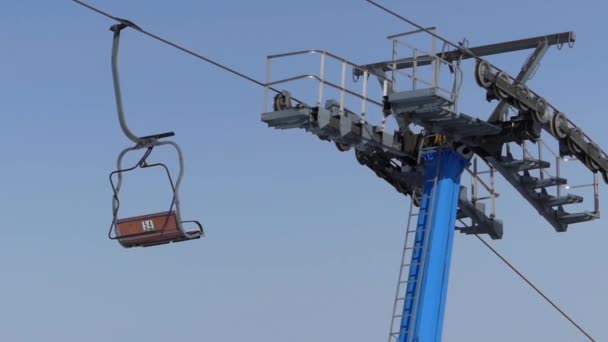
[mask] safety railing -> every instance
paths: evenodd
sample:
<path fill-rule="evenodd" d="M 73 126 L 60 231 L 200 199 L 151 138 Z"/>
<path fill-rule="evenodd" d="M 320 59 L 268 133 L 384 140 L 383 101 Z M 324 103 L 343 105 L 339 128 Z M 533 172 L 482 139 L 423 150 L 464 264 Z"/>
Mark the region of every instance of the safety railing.
<path fill-rule="evenodd" d="M 571 156 L 563 157 L 558 153 L 548 144 L 544 140 L 540 139 L 536 143 L 534 149 L 529 148 L 530 142 L 524 142 L 521 146 L 521 152 L 524 160 L 546 160 L 550 162 L 555 161 L 550 168 L 539 168 L 537 174 L 539 179 L 552 178 L 550 177 L 566 178 L 570 181 L 574 180 L 575 183 L 556 186 L 554 191 L 557 197 L 561 197 L 563 191 L 566 190 L 578 192 L 585 191 L 592 191 L 593 195 L 593 210 L 590 212 L 599 217 L 600 213 L 599 196 L 599 174 L 594 172 L 591 176 L 592 180 L 581 182 L 581 177 L 580 173 L 569 175 L 565 175 L 564 163 L 570 161 L 578 159 Z M 507 150 L 511 152 L 514 144 L 507 144 Z M 580 167 L 580 165 L 575 166 Z"/>
<path fill-rule="evenodd" d="M 445 51 L 446 47 L 444 42 L 439 52 L 438 46 L 439 40 L 421 29 L 393 35 L 387 37 L 392 43 L 392 59 L 394 63 L 389 65 L 392 89 L 401 91 L 408 90 L 414 90 L 422 88 L 435 88 L 443 95 L 456 103 L 462 81 L 462 74 L 458 61 L 449 61 L 441 57 L 441 52 Z M 430 49 L 421 48 L 420 45 L 427 44 L 430 36 Z M 432 27 L 427 29 L 436 33 L 436 28 Z M 423 40 L 420 44 L 411 42 Z"/>
<path fill-rule="evenodd" d="M 499 195 L 495 190 L 495 176 L 496 172 L 492 166 L 476 155 L 471 161 L 471 165 L 465 169 L 470 178 L 470 188 L 471 202 L 474 204 L 478 202 L 490 202 L 490 212 L 488 216 L 492 218 L 496 217 L 496 199 Z"/>
<path fill-rule="evenodd" d="M 333 89 L 339 93 L 339 99 L 332 99 L 338 101 L 340 106 L 340 113 L 344 113 L 347 103 L 347 97 L 349 96 L 360 101 L 360 114 L 362 122 L 366 122 L 366 114 L 368 110 L 368 105 L 372 105 L 382 109 L 383 103 L 369 96 L 369 80 L 371 75 L 383 80 L 385 91 L 386 93 L 389 80 L 382 75 L 366 69 L 354 63 L 326 51 L 318 50 L 305 50 L 294 52 L 272 55 L 267 57 L 266 77 L 264 103 L 265 101 L 265 112 L 269 112 L 270 94 L 270 87 L 273 87 L 304 80 L 313 80 L 318 82 L 318 90 L 316 98 L 316 106 L 321 106 L 326 99 L 328 90 Z M 317 55 L 319 59 L 318 71 L 273 80 L 273 66 L 277 60 L 306 55 Z M 354 89 L 354 84 L 358 80 L 347 81 L 347 74 L 352 74 L 352 69 L 357 69 L 362 71 L 362 81 L 359 89 Z M 330 77 L 327 70 L 329 61 L 340 64 L 339 76 L 337 81 Z M 298 97 L 298 93 L 293 95 Z"/>

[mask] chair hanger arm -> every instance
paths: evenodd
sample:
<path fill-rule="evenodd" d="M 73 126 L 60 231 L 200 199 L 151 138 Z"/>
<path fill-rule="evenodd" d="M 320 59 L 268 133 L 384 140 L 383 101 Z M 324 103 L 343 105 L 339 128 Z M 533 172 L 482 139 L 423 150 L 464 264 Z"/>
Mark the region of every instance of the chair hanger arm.
<path fill-rule="evenodd" d="M 126 122 L 121 92 L 118 64 L 118 59 L 120 40 L 120 31 L 128 26 L 124 24 L 119 24 L 112 26 L 110 30 L 114 32 L 113 38 L 112 53 L 111 59 L 113 80 L 118 117 L 121 129 L 127 138 L 136 144 L 140 144 L 144 142 L 144 140 L 135 135 L 129 128 Z"/>

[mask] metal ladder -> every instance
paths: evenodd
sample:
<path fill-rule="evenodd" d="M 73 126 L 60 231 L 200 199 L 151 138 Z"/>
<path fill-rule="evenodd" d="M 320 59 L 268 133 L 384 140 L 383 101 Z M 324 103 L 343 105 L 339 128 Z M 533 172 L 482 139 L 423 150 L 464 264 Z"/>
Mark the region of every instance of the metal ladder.
<path fill-rule="evenodd" d="M 397 286 L 392 315 L 388 342 L 398 341 L 403 342 L 410 342 L 414 335 L 414 328 L 421 286 L 420 282 L 423 278 L 426 258 L 429 246 L 429 238 L 427 230 L 430 225 L 429 213 L 435 205 L 435 196 L 440 165 L 438 164 L 434 179 L 433 191 L 430 197 L 423 192 L 419 209 L 414 204 L 411 200 L 405 235 L 405 240 L 402 255 Z M 405 339 L 399 339 L 403 335 Z"/>
<path fill-rule="evenodd" d="M 498 158 L 486 158 L 490 163 L 558 232 L 565 232 L 569 225 L 588 221 L 599 218 L 598 174 L 594 174 L 592 183 L 580 185 L 567 185 L 567 180 L 561 177 L 560 167 L 562 158 L 548 147 L 541 139 L 537 142 L 538 152 L 534 154 L 527 147 L 525 143 L 521 146 L 522 154 L 521 158 L 515 158 L 511 149 L 511 144 L 506 144 L 506 154 Z M 584 198 L 574 194 L 562 194 L 562 188 L 569 189 L 589 187 L 593 189 L 594 204 L 592 210 L 577 212 L 567 212 L 564 207 L 568 205 L 582 203 Z M 546 149 L 555 160 L 555 175 L 548 173 L 552 163 L 543 159 L 543 149 Z M 531 176 L 533 170 L 538 170 L 537 176 Z M 552 188 L 556 190 L 551 193 L 547 191 Z"/>

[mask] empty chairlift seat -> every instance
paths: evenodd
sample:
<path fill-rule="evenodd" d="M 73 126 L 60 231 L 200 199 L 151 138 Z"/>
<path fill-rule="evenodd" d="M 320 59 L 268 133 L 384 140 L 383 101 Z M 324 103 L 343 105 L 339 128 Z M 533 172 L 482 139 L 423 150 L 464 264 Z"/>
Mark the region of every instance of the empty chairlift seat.
<path fill-rule="evenodd" d="M 116 236 L 120 244 L 125 248 L 136 247 L 145 247 L 200 238 L 203 234 L 202 227 L 198 222 L 190 221 L 198 225 L 198 229 L 191 231 L 183 231 L 178 223 L 175 211 L 169 212 L 160 212 L 147 215 L 125 218 L 116 221 Z"/>
<path fill-rule="evenodd" d="M 128 128 L 122 103 L 118 67 L 118 50 L 121 30 L 130 27 L 136 27 L 133 23 L 123 20 L 120 24 L 112 26 L 113 35 L 112 56 L 112 70 L 118 116 L 121 129 L 124 135 L 133 142 L 133 146 L 123 149 L 120 153 L 117 160 L 117 169 L 110 174 L 109 178 L 113 192 L 112 203 L 113 219 L 107 236 L 113 240 L 117 240 L 124 247 L 146 247 L 201 238 L 204 234 L 202 225 L 197 221 L 181 221 L 179 191 L 184 172 L 184 163 L 181 149 L 176 142 L 160 140 L 174 136 L 173 132 L 144 136 L 139 136 L 135 134 Z M 123 173 L 130 172 L 136 169 L 143 168 L 160 167 L 165 171 L 173 192 L 173 197 L 168 211 L 121 219 L 118 218 L 120 205 L 119 193 L 123 183 Z M 153 149 L 162 146 L 173 147 L 177 154 L 179 163 L 177 180 L 174 182 L 169 169 L 163 164 L 158 162 L 149 164 L 147 160 Z M 145 148 L 146 151 L 136 164 L 127 168 L 122 169 L 122 160 L 127 153 Z M 193 231 L 186 231 L 183 226 L 187 222 L 195 225 L 197 229 Z M 116 183 L 113 177 L 116 176 Z"/>

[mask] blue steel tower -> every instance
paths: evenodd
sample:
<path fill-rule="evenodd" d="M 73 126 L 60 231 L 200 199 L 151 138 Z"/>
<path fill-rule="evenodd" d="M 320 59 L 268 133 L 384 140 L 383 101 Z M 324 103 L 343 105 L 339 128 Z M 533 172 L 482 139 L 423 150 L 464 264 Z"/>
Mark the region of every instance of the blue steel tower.
<path fill-rule="evenodd" d="M 422 196 L 412 249 L 408 277 L 404 283 L 406 289 L 405 293 L 402 318 L 399 331 L 399 342 L 414 340 L 427 341 L 440 340 L 442 333 L 442 324 L 445 308 L 452 250 L 460 191 L 460 184 L 461 176 L 469 161 L 464 156 L 452 150 L 440 148 L 422 155 L 425 161 L 425 173 Z"/>
<path fill-rule="evenodd" d="M 540 61 L 551 46 L 574 45 L 575 37 L 572 31 L 470 48 L 464 44 L 455 44 L 439 37 L 434 30 L 417 26 L 417 30 L 389 36 L 393 48 L 391 60 L 364 65 L 359 65 L 326 51 L 308 50 L 269 56 L 267 64 L 266 97 L 267 108 L 261 120 L 275 129 L 304 129 L 324 141 L 331 142 L 342 152 L 354 150 L 357 161 L 403 194 L 412 198 L 388 341 L 441 341 L 454 236 L 455 231 L 465 234 L 487 235 L 493 239 L 502 239 L 503 223 L 496 217 L 494 176 L 500 174 L 557 232 L 565 232 L 570 225 L 599 218 L 598 176 L 608 182 L 608 155 L 559 110 L 525 84 L 538 68 Z M 486 101 L 498 101 L 497 106 L 485 121 L 462 112 L 459 108 L 460 89 L 463 82 L 463 65 L 468 60 L 474 60 L 475 79 L 484 92 Z M 529 49 L 533 51 L 517 75 L 513 77 L 484 60 L 485 56 Z M 295 57 L 319 58 L 318 70 L 278 76 L 272 73 L 272 66 Z M 560 168 L 563 159 L 577 159 L 593 174 L 592 183 L 584 185 L 569 185 Z M 566 210 L 567 206 L 579 208 L 585 197 L 564 191 L 585 186 L 593 189 L 592 209 L 580 211 Z M 319 86 L 303 101 L 300 82 L 307 79 L 317 80 Z M 298 99 L 293 98 L 291 91 L 285 90 L 270 99 L 269 92 L 277 87 L 299 89 Z M 419 43 L 421 35 L 431 41 L 424 46 L 408 43 L 408 38 Z M 464 174 L 472 181 L 469 187 L 461 185 Z M 328 72 L 329 65 L 339 65 L 339 72 Z M 371 123 L 370 114 L 381 116 L 376 124 Z M 397 127 L 392 131 L 386 122 L 393 119 Z M 372 87 L 369 80 L 378 81 L 380 88 Z"/>

